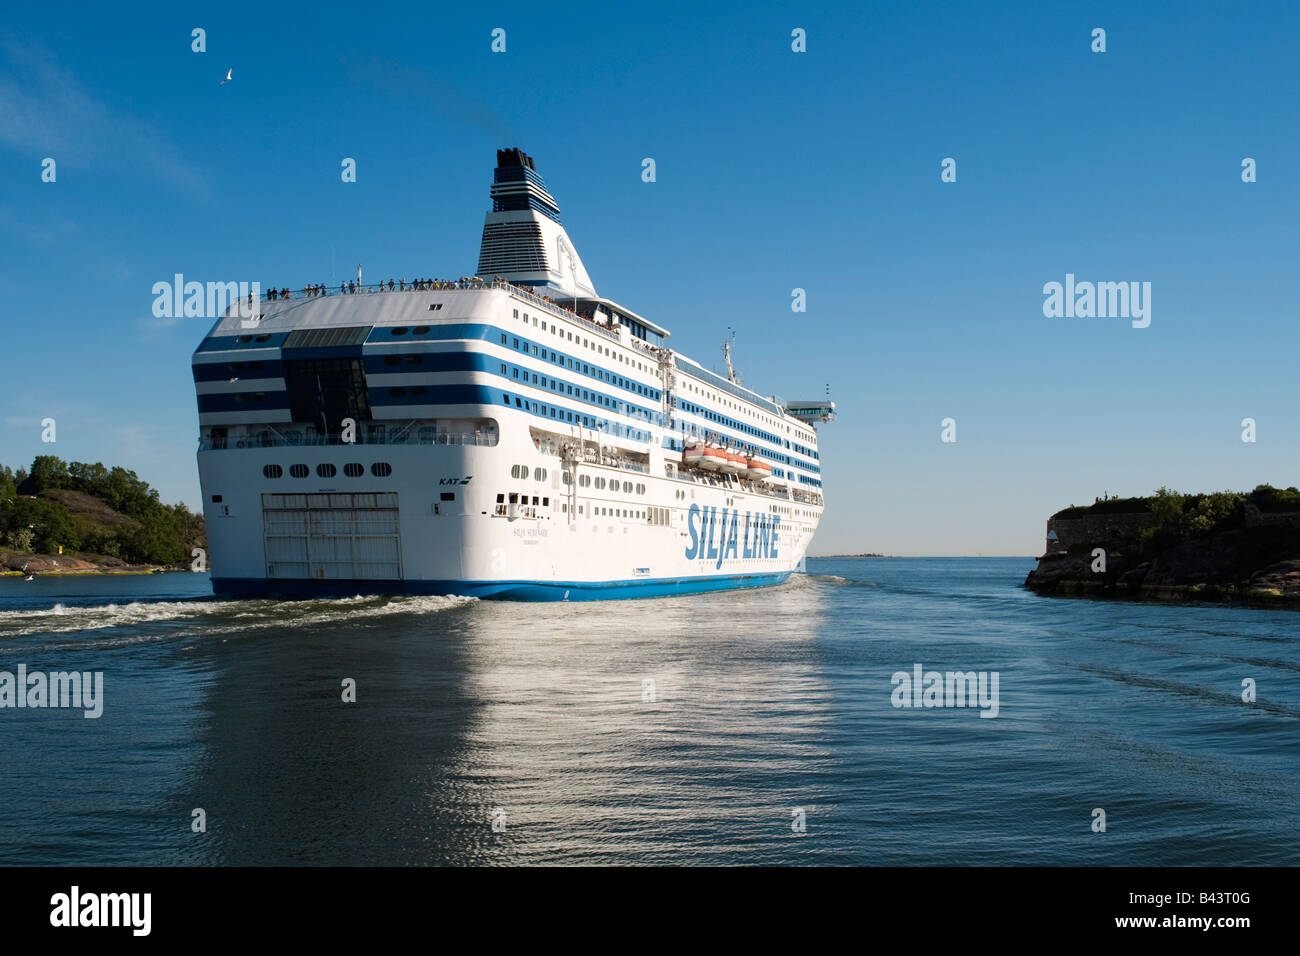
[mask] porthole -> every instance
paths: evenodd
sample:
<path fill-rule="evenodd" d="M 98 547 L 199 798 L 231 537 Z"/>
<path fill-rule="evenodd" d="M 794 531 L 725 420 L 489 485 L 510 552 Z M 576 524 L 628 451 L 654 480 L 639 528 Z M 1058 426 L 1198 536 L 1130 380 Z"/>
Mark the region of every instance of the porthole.
<path fill-rule="evenodd" d="M 413 329 L 413 334 L 420 335 L 426 334 L 430 331 L 430 327 L 426 325 L 421 325 L 423 326 L 418 326 Z"/>
<path fill-rule="evenodd" d="M 408 327 L 395 327 L 390 330 L 390 335 L 395 336 L 405 335 L 408 331 Z"/>
<path fill-rule="evenodd" d="M 602 477 L 595 477 L 595 488 L 603 490 L 606 486 L 606 480 Z"/>
<path fill-rule="evenodd" d="M 377 477 L 387 477 L 391 475 L 392 471 L 392 467 L 390 463 L 384 462 L 376 462 L 371 464 L 371 474 Z"/>
<path fill-rule="evenodd" d="M 330 463 L 321 463 L 317 465 L 316 472 L 319 477 L 326 478 L 334 478 L 337 472 L 336 466 Z"/>
<path fill-rule="evenodd" d="M 253 337 L 250 335 L 238 335 L 236 342 L 242 344 L 251 342 Z"/>
<path fill-rule="evenodd" d="M 297 463 L 292 465 L 291 465 L 289 470 L 292 477 L 297 478 L 304 478 L 308 477 L 310 470 L 306 464 Z"/>
<path fill-rule="evenodd" d="M 269 341 L 270 335 L 265 333 L 256 336 L 254 340 L 256 342 L 264 342 Z"/>
<path fill-rule="evenodd" d="M 264 466 L 263 471 L 263 476 L 269 479 L 274 479 L 282 477 L 283 473 L 282 467 L 277 464 L 269 464 Z"/>
<path fill-rule="evenodd" d="M 533 478 L 538 481 L 544 481 L 547 477 L 547 470 L 539 467 L 534 469 Z"/>
<path fill-rule="evenodd" d="M 356 478 L 361 477 L 364 473 L 364 467 L 360 463 L 352 462 L 344 464 L 344 474 L 348 477 Z"/>

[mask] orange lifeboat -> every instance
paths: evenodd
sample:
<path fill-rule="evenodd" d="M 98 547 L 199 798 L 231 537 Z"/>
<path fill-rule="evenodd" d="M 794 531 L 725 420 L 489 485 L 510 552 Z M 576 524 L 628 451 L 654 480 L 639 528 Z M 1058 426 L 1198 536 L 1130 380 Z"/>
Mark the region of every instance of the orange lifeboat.
<path fill-rule="evenodd" d="M 710 445 L 706 445 L 701 449 L 703 454 L 699 461 L 699 467 L 709 471 L 716 471 L 720 470 L 724 461 L 726 461 L 725 454 L 722 449 Z"/>
<path fill-rule="evenodd" d="M 746 470 L 745 457 L 735 452 L 728 450 L 722 450 L 726 460 L 720 465 L 720 469 L 724 474 L 735 475 L 742 475 Z"/>
<path fill-rule="evenodd" d="M 705 452 L 704 445 L 697 441 L 690 441 L 685 445 L 682 455 L 682 461 L 684 466 L 689 467 L 700 467 L 701 461 L 705 456 Z"/>
<path fill-rule="evenodd" d="M 772 469 L 771 465 L 753 456 L 749 456 L 746 460 L 746 464 L 747 468 L 746 473 L 747 477 L 753 480 L 761 481 L 770 479 L 772 475 Z"/>

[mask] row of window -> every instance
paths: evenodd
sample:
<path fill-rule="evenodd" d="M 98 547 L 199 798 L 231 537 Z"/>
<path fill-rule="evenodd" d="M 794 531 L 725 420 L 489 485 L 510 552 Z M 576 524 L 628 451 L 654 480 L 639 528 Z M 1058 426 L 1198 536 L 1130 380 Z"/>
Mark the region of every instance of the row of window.
<path fill-rule="evenodd" d="M 500 374 L 504 377 L 511 377 L 528 385 L 531 379 L 531 384 L 611 409 L 616 412 L 658 423 L 662 422 L 662 415 L 657 412 L 570 384 L 530 372 L 528 369 L 500 364 Z"/>
<path fill-rule="evenodd" d="M 593 476 L 583 474 L 578 476 L 578 483 L 580 487 L 589 487 L 594 486 L 598 490 L 608 489 L 615 492 L 620 491 L 620 482 L 616 479 L 607 480 L 601 476 Z M 644 495 L 647 487 L 642 483 L 633 484 L 629 481 L 622 481 L 621 486 L 622 493 Z M 566 485 L 572 483 L 572 476 L 566 472 L 563 476 L 563 480 Z"/>
<path fill-rule="evenodd" d="M 370 467 L 371 474 L 376 477 L 389 477 L 392 473 L 392 465 L 386 462 L 373 462 Z M 344 463 L 343 471 L 346 476 L 353 478 L 361 477 L 365 472 L 364 466 L 356 462 Z M 332 478 L 337 475 L 338 470 L 333 463 L 319 463 L 316 468 L 317 477 Z M 309 466 L 301 463 L 296 463 L 289 466 L 289 475 L 294 478 L 307 478 L 311 473 Z M 269 464 L 264 466 L 262 472 L 265 478 L 276 479 L 283 477 L 284 469 L 279 464 Z"/>
<path fill-rule="evenodd" d="M 677 404 L 681 409 L 716 423 L 723 424 L 752 436 L 780 446 L 784 441 L 773 434 L 722 415 L 685 400 L 679 399 Z"/>
<path fill-rule="evenodd" d="M 593 516 L 632 518 L 644 519 L 646 515 L 646 510 L 613 508 L 605 506 L 594 505 L 591 510 Z M 574 512 L 579 516 L 585 516 L 586 505 L 579 504 Z M 569 507 L 567 503 L 561 505 L 562 513 L 568 513 Z"/>
<path fill-rule="evenodd" d="M 663 376 L 658 369 L 646 363 L 625 357 L 622 353 L 616 352 L 594 340 L 589 341 L 574 333 L 562 329 L 552 321 L 550 330 L 552 334 L 589 348 L 635 367 L 640 371 L 655 374 L 658 378 Z M 622 316 L 618 316 L 620 323 L 625 325 L 643 340 L 647 340 L 647 329 L 639 323 L 633 323 Z M 540 327 L 542 332 L 547 332 L 547 321 L 540 321 Z M 522 320 L 525 324 L 529 323 L 529 314 L 523 313 Z M 531 321 L 534 327 L 538 326 L 539 318 L 535 315 Z M 520 319 L 519 309 L 513 309 L 513 318 Z"/>
<path fill-rule="evenodd" d="M 543 417 L 549 417 L 557 421 L 578 424 L 591 429 L 598 429 L 608 434 L 644 442 L 651 439 L 650 432 L 606 420 L 584 415 L 516 396 L 513 400 L 515 408 L 526 410 Z M 512 400 L 510 395 L 502 392 L 502 403 L 509 408 Z"/>
<path fill-rule="evenodd" d="M 504 517 L 510 514 L 509 507 L 515 507 L 515 515 L 527 518 L 534 518 L 539 517 L 537 507 L 549 507 L 549 496 L 531 496 L 531 505 L 529 495 L 525 493 L 513 492 L 508 494 L 508 506 L 505 493 L 496 494 L 495 515 Z"/>
<path fill-rule="evenodd" d="M 525 479 L 529 477 L 529 466 L 525 465 L 514 465 L 511 469 L 511 477 L 518 479 Z M 533 476 L 536 481 L 545 481 L 549 472 L 544 468 L 538 467 L 533 469 Z M 568 476 L 566 474 L 566 481 Z"/>
<path fill-rule="evenodd" d="M 510 337 L 501 333 L 501 344 L 522 352 L 574 371 L 631 391 L 657 401 L 661 399 L 662 393 L 658 390 L 621 376 L 595 365 L 589 365 L 574 357 L 552 351 L 525 338 Z M 585 345 L 587 340 L 580 340 Z"/>
<path fill-rule="evenodd" d="M 813 440 L 811 435 L 785 421 L 778 421 L 753 410 L 754 399 L 739 387 L 718 379 L 716 386 L 744 399 L 744 405 L 724 400 L 719 393 L 709 391 L 706 387 L 693 385 L 688 379 L 682 386 L 683 390 L 702 395 L 722 405 L 749 412 L 774 427 L 781 428 L 807 440 Z M 690 369 L 681 369 L 686 374 L 698 374 Z M 705 370 L 699 368 L 699 373 L 708 374 Z"/>

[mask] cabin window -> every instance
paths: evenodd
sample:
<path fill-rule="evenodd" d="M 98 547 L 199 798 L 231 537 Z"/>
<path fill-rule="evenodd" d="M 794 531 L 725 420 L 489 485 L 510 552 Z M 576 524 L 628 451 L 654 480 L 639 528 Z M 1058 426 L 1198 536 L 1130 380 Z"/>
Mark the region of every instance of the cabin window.
<path fill-rule="evenodd" d="M 376 462 L 371 464 L 371 473 L 376 477 L 387 477 L 391 475 L 392 471 L 392 467 L 390 463 L 384 462 Z"/>
<path fill-rule="evenodd" d="M 346 476 L 354 478 L 362 476 L 364 472 L 364 467 L 359 463 L 352 462 L 344 464 L 344 472 Z"/>
<path fill-rule="evenodd" d="M 271 479 L 276 479 L 282 477 L 283 471 L 282 467 L 276 464 L 268 464 L 262 469 L 264 477 Z"/>
<path fill-rule="evenodd" d="M 310 470 L 306 464 L 296 463 L 291 465 L 289 470 L 292 477 L 301 479 L 308 477 Z"/>
<path fill-rule="evenodd" d="M 330 478 L 335 477 L 337 470 L 334 464 L 327 463 L 319 463 L 316 469 L 317 475 L 323 478 Z"/>

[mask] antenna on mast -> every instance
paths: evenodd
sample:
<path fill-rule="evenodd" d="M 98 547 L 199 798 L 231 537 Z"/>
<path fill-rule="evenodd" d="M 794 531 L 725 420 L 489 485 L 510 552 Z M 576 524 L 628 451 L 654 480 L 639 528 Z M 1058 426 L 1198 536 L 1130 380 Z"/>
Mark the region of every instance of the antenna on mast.
<path fill-rule="evenodd" d="M 727 327 L 730 333 L 730 338 L 722 343 L 722 349 L 727 372 L 728 381 L 738 385 L 742 384 L 742 380 L 733 367 L 732 358 L 732 351 L 734 347 L 735 339 L 735 333 L 733 328 Z"/>

